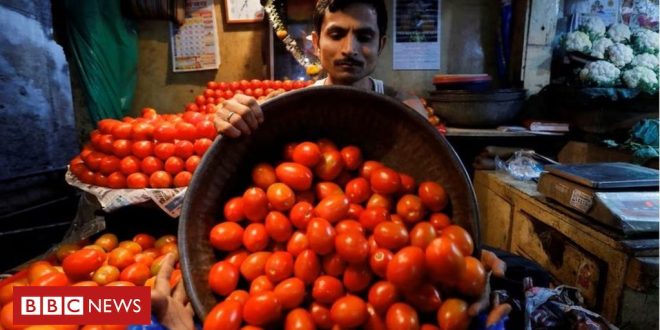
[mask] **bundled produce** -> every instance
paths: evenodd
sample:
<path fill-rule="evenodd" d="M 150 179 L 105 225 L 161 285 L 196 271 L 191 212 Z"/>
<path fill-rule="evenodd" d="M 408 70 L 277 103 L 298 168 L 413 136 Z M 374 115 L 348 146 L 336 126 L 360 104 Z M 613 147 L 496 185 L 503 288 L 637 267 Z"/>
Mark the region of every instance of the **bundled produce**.
<path fill-rule="evenodd" d="M 136 234 L 132 239 L 119 241 L 117 235 L 110 233 L 104 233 L 95 239 L 93 243 L 87 242 L 61 244 L 53 255 L 46 259 L 33 262 L 13 277 L 0 283 L 0 324 L 2 329 L 24 329 L 28 326 L 13 325 L 13 288 L 17 286 L 148 286 L 153 287 L 156 275 L 160 269 L 163 260 L 166 254 L 170 253 L 175 255 L 178 260 L 178 252 L 175 235 L 164 235 L 157 239 L 153 236 L 145 233 Z M 93 330 L 97 329 L 110 330 L 126 329 L 126 326 L 114 325 L 105 326 L 91 325 L 80 326 L 75 325 L 46 326 L 50 329 L 73 330 Z M 182 277 L 178 262 L 170 278 L 170 286 L 174 287 Z M 41 329 L 38 325 L 34 329 Z"/>
<path fill-rule="evenodd" d="M 204 329 L 237 329 L 247 327 L 298 329 L 362 328 L 371 329 L 467 329 L 471 320 L 467 313 L 468 302 L 482 296 L 486 289 L 486 272 L 481 262 L 472 256 L 474 247 L 470 233 L 451 222 L 447 213 L 449 206 L 447 193 L 440 184 L 428 180 L 418 184 L 414 178 L 373 160 L 363 160 L 361 149 L 355 146 L 337 147 L 332 141 L 322 139 L 316 142 L 309 141 L 286 144 L 282 163 L 257 163 L 243 194 L 229 199 L 224 205 L 222 217 L 209 233 L 210 243 L 221 258 L 208 272 L 208 285 L 221 301 L 206 316 Z"/>
<path fill-rule="evenodd" d="M 566 51 L 582 53 L 596 59 L 577 72 L 577 76 L 580 82 L 586 86 L 605 87 L 623 87 L 635 89 L 651 94 L 658 92 L 658 51 L 660 47 L 660 38 L 657 32 L 641 28 L 632 31 L 627 25 L 619 23 L 610 25 L 607 29 L 599 17 L 594 16 L 587 19 L 580 25 L 579 30 L 568 33 L 563 37 L 563 46 Z"/>

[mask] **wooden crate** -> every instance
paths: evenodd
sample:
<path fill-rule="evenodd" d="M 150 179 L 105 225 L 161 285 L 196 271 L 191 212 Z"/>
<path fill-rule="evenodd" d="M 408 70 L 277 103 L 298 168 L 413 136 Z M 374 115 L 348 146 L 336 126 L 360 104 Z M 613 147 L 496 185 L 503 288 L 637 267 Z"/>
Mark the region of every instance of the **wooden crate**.
<path fill-rule="evenodd" d="M 600 313 L 615 324 L 625 325 L 633 329 L 658 328 L 658 239 L 648 239 L 626 240 L 620 235 L 599 225 L 594 222 L 558 205 L 547 202 L 536 190 L 536 183 L 517 181 L 504 173 L 488 171 L 477 171 L 474 182 L 481 215 L 481 226 L 483 243 L 524 256 L 538 263 L 552 274 L 557 281 L 580 289 L 588 308 Z"/>

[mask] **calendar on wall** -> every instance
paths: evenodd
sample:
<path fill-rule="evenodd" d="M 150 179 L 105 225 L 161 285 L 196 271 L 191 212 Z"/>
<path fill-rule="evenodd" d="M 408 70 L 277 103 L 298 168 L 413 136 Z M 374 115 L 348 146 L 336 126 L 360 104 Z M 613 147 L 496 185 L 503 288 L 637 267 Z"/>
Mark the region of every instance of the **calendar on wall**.
<path fill-rule="evenodd" d="M 170 22 L 170 42 L 172 49 L 172 66 L 174 72 L 182 72 L 219 69 L 220 59 L 215 13 L 213 4 L 213 0 L 186 0 L 186 10 L 185 23 L 180 26 L 176 26 Z"/>

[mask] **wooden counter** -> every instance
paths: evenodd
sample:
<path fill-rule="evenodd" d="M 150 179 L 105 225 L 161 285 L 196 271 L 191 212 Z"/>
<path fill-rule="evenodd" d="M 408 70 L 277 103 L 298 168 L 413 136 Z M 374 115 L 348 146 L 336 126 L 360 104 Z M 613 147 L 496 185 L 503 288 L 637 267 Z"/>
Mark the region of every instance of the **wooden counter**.
<path fill-rule="evenodd" d="M 474 181 L 481 217 L 481 232 L 483 243 L 523 256 L 536 262 L 549 271 L 557 282 L 579 288 L 584 296 L 586 305 L 616 324 L 631 329 L 658 329 L 658 237 L 643 239 L 626 239 L 621 235 L 559 205 L 546 201 L 536 189 L 536 183 L 519 181 L 502 172 L 488 171 L 476 171 Z"/>

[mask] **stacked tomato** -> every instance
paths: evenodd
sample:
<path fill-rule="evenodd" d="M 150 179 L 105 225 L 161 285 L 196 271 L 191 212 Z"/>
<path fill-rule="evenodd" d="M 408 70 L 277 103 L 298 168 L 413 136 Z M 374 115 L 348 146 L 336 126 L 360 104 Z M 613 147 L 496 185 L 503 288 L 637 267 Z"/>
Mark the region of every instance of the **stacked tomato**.
<path fill-rule="evenodd" d="M 361 150 L 353 145 L 339 148 L 327 139 L 292 144 L 285 146 L 284 161 L 274 166 L 262 162 L 252 170 L 252 182 L 243 195 L 231 198 L 224 205 L 223 218 L 210 231 L 210 243 L 225 258 L 214 264 L 208 275 L 209 286 L 221 300 L 206 317 L 204 328 L 209 329 L 259 329 L 283 327 L 287 329 L 342 329 L 359 327 L 369 329 L 467 329 L 469 322 L 466 299 L 473 300 L 482 295 L 485 289 L 486 278 L 483 264 L 473 257 L 473 242 L 468 232 L 453 223 L 445 212 L 448 203 L 447 194 L 441 185 L 428 181 L 417 184 L 414 178 L 373 160 L 363 161 Z"/>
<path fill-rule="evenodd" d="M 98 122 L 98 129 L 90 133 L 90 143 L 84 146 L 80 154 L 70 162 L 70 171 L 84 183 L 111 188 L 129 188 L 133 189 L 182 187 L 187 186 L 201 158 L 212 143 L 217 134 L 213 120 L 214 114 L 205 114 L 190 111 L 182 114 L 157 114 L 153 108 L 144 108 L 140 118 L 125 117 L 122 121 L 113 119 L 104 119 Z"/>
<path fill-rule="evenodd" d="M 294 80 L 261 80 L 255 79 L 249 80 L 245 80 L 225 82 L 208 81 L 207 87 L 202 94 L 196 96 L 194 102 L 186 105 L 185 111 L 212 112 L 213 106 L 221 103 L 225 100 L 230 99 L 237 94 L 244 94 L 255 98 L 261 100 L 274 91 L 280 89 L 287 91 L 303 88 L 313 83 L 312 81 Z"/>
<path fill-rule="evenodd" d="M 157 239 L 151 235 L 143 233 L 137 234 L 130 240 L 119 241 L 117 235 L 110 233 L 105 233 L 97 238 L 93 244 L 61 244 L 52 258 L 31 263 L 26 269 L 7 281 L 0 283 L 0 329 L 10 330 L 19 329 L 56 329 L 66 330 L 71 329 L 96 330 L 125 329 L 127 326 L 103 326 L 91 325 L 80 327 L 76 325 L 40 326 L 27 327 L 13 324 L 13 288 L 17 286 L 140 286 L 153 286 L 156 275 L 160 269 L 163 259 L 167 253 L 172 253 L 178 258 L 178 251 L 176 243 L 176 237 L 172 235 L 164 235 Z M 182 276 L 177 262 L 176 268 L 172 273 L 169 285 L 174 286 Z"/>

